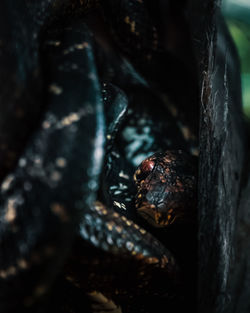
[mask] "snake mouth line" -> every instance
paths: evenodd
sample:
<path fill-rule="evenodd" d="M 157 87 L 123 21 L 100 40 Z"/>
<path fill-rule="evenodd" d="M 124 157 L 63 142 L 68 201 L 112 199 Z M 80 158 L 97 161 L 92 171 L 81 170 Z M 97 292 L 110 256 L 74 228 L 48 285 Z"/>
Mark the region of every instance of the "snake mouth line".
<path fill-rule="evenodd" d="M 139 207 L 137 210 L 139 215 L 143 218 L 153 226 L 159 228 L 165 227 L 165 226 L 169 225 L 169 220 L 168 220 L 160 213 L 155 210 L 155 206 L 153 209 L 151 205 L 146 205 Z"/>

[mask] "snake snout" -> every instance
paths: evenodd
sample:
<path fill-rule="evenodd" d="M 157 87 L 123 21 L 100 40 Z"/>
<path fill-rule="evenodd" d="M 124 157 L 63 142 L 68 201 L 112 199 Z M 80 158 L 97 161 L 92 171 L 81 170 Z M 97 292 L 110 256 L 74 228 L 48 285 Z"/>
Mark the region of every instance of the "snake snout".
<path fill-rule="evenodd" d="M 158 228 L 165 227 L 171 224 L 175 221 L 178 216 L 178 214 L 176 214 L 175 210 L 172 206 L 166 207 L 164 204 L 163 206 L 160 204 L 158 205 L 148 202 L 145 201 L 140 204 L 142 205 L 138 205 L 137 210 L 138 214 L 145 220 L 153 226 Z"/>

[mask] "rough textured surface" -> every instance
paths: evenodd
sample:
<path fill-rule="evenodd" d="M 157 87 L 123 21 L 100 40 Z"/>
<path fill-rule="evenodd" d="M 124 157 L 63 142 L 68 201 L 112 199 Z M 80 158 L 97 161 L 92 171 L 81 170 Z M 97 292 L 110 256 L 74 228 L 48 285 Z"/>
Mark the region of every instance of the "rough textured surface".
<path fill-rule="evenodd" d="M 248 118 L 246 121 L 247 129 L 247 151 L 243 174 L 243 181 L 241 185 L 241 190 L 237 214 L 234 241 L 234 255 L 233 253 L 234 263 L 230 270 L 229 291 L 230 301 L 226 312 L 235 313 L 247 313 L 250 309 L 250 300 L 249 296 L 250 292 L 250 246 L 249 242 L 250 234 L 250 217 L 249 213 L 250 203 L 250 136 L 250 122 Z"/>
<path fill-rule="evenodd" d="M 166 227 L 174 223 L 183 223 L 192 221 L 196 218 L 197 200 L 197 172 L 198 158 L 193 157 L 181 150 L 173 151 L 164 151 L 166 152 L 157 153 L 144 160 L 135 173 L 134 178 L 137 185 L 136 207 L 138 214 L 154 227 Z"/>
<path fill-rule="evenodd" d="M 239 209 L 237 217 L 236 227 L 235 242 L 235 248 L 234 255 L 235 265 L 231 268 L 230 283 L 230 292 L 231 302 L 228 308 L 227 312 L 234 313 L 248 313 L 250 309 L 249 293 L 250 291 L 250 246 L 249 242 L 250 234 L 250 196 L 249 198 L 250 190 L 250 181 L 249 179 L 247 185 L 242 188 L 241 197 L 239 204 Z M 249 172 L 246 173 L 249 175 Z"/>
<path fill-rule="evenodd" d="M 198 283 L 199 291 L 199 312 L 228 312 L 230 306 L 234 306 L 236 298 L 232 297 L 229 286 L 233 283 L 230 274 L 230 269 L 240 266 L 234 257 L 235 239 L 236 231 L 235 226 L 238 208 L 240 208 L 239 202 L 246 154 L 244 123 L 241 108 L 240 78 L 238 57 L 231 39 L 225 26 L 216 3 L 211 0 L 201 4 L 196 3 L 196 8 L 206 13 L 201 21 L 196 20 L 193 24 L 193 30 L 197 57 L 200 59 L 201 107 L 200 134 L 200 153 L 199 214 L 199 279 Z"/>

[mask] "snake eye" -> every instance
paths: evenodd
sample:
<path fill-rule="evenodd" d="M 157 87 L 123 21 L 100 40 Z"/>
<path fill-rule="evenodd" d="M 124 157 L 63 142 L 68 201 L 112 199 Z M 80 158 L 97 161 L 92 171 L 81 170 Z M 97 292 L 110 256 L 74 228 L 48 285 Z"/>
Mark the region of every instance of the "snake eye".
<path fill-rule="evenodd" d="M 144 172 L 151 172 L 153 169 L 155 165 L 155 162 L 153 160 L 147 159 L 143 161 L 140 167 L 141 171 Z"/>
<path fill-rule="evenodd" d="M 155 166 L 155 161 L 150 158 L 144 160 L 141 164 L 136 171 L 134 177 L 134 181 L 137 183 L 135 184 L 140 184 L 140 182 L 146 178 L 150 172 L 152 172 Z"/>

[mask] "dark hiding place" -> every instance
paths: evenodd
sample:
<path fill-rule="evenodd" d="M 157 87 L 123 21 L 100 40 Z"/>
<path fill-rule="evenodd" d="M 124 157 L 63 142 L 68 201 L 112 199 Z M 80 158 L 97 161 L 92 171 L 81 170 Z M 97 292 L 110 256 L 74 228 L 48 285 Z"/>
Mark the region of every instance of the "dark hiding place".
<path fill-rule="evenodd" d="M 0 312 L 9 313 L 19 312 L 92 313 L 104 312 L 123 313 L 179 312 L 190 310 L 201 313 L 248 312 L 250 307 L 248 296 L 250 290 L 249 267 L 249 153 L 247 123 L 243 118 L 239 60 L 236 49 L 220 11 L 220 3 L 213 0 L 200 1 L 146 0 L 24 0 L 22 4 L 14 0 L 0 2 L 0 175 L 1 179 L 0 200 Z"/>

